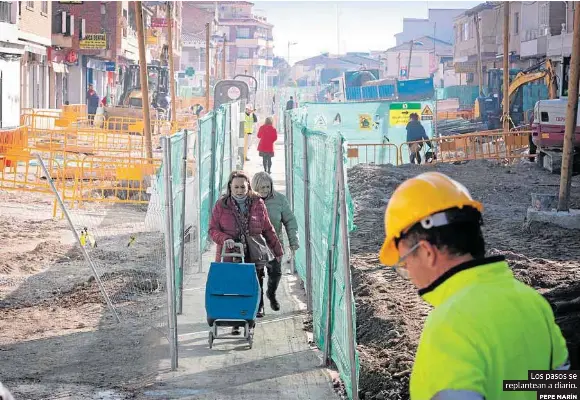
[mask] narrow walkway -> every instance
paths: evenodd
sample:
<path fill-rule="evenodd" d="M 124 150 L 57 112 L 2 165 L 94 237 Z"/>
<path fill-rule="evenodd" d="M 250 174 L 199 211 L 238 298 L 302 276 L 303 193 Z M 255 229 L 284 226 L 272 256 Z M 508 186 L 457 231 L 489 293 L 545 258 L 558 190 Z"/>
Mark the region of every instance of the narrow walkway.
<path fill-rule="evenodd" d="M 316 400 L 339 399 L 332 386 L 330 375 L 326 369 L 320 367 L 321 360 L 318 352 L 309 346 L 307 335 L 303 328 L 305 317 L 305 306 L 303 292 L 296 277 L 284 274 L 279 290 L 280 311 L 275 312 L 270 309 L 266 299 L 266 316 L 256 325 L 253 349 L 248 349 L 246 341 L 216 340 L 212 349 L 208 349 L 208 328 L 205 311 L 205 286 L 207 270 L 215 255 L 213 247 L 204 257 L 204 273 L 193 276 L 184 291 L 184 314 L 178 317 L 179 349 L 179 369 L 175 372 L 167 372 L 161 375 L 156 384 L 144 393 L 147 398 L 169 399 L 240 400 Z M 285 168 L 283 135 L 279 136 L 272 171 L 276 189 L 285 192 Z M 257 141 L 253 141 L 249 154 L 251 161 L 247 162 L 245 170 L 252 175 L 263 170 L 261 160 L 256 149 Z M 166 368 L 167 364 L 160 367 Z"/>

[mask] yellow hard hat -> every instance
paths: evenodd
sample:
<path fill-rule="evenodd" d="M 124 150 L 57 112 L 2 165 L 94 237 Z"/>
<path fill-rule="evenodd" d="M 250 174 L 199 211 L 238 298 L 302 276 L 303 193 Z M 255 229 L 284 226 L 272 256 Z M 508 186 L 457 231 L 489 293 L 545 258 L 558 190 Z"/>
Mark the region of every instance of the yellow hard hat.
<path fill-rule="evenodd" d="M 435 172 L 427 172 L 407 180 L 396 189 L 389 201 L 384 217 L 386 237 L 379 255 L 380 262 L 384 265 L 395 265 L 399 258 L 399 253 L 394 241 L 415 224 L 432 215 L 451 208 L 462 208 L 469 205 L 482 213 L 483 205 L 472 198 L 468 190 L 460 183 L 441 173 Z"/>

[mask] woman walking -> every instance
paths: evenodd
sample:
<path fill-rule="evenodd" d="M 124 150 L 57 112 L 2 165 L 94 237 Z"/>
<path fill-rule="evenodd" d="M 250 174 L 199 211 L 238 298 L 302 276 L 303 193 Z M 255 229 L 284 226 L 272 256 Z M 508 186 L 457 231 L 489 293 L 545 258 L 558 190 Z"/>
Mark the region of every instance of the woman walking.
<path fill-rule="evenodd" d="M 277 132 L 273 125 L 273 121 L 271 117 L 267 117 L 264 124 L 260 128 L 257 136 L 260 140 L 258 146 L 259 155 L 263 158 L 264 171 L 271 174 L 272 161 L 272 157 L 274 157 L 274 144 L 277 140 Z"/>
<path fill-rule="evenodd" d="M 291 209 L 287 199 L 284 195 L 274 190 L 272 178 L 267 172 L 260 172 L 255 174 L 252 180 L 252 185 L 265 203 L 269 216 L 271 222 L 274 227 L 278 238 L 282 239 L 282 226 L 286 230 L 291 250 L 295 251 L 299 248 L 298 227 L 296 219 Z M 268 273 L 268 279 L 266 295 L 270 302 L 271 307 L 274 311 L 278 311 L 280 307 L 276 297 L 276 293 L 282 274 L 280 260 L 274 259 L 267 265 Z"/>
<path fill-rule="evenodd" d="M 256 271 L 261 290 L 261 298 L 257 317 L 264 317 L 263 294 L 264 267 L 273 259 L 280 261 L 283 254 L 283 249 L 268 215 L 264 202 L 257 193 L 253 192 L 248 175 L 242 171 L 233 171 L 230 175 L 227 186 L 227 192 L 216 203 L 213 209 L 209 229 L 209 235 L 216 244 L 216 261 L 221 261 L 222 247 L 226 247 L 226 254 L 234 252 L 235 243 L 243 243 L 246 263 L 256 263 Z M 223 261 L 228 262 L 236 261 L 229 257 L 225 257 Z M 239 334 L 239 328 L 234 328 L 231 334 Z"/>

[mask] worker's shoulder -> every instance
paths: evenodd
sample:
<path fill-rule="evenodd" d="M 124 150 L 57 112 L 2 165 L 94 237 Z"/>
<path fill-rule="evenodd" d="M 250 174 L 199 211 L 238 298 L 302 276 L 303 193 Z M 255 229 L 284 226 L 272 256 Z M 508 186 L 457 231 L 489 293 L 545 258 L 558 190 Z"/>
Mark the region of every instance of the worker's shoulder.
<path fill-rule="evenodd" d="M 431 324 L 448 323 L 458 320 L 462 324 L 468 322 L 473 325 L 486 324 L 491 320 L 496 321 L 504 316 L 508 321 L 513 317 L 517 319 L 526 317 L 522 313 L 530 316 L 540 310 L 548 314 L 551 308 L 546 299 L 533 288 L 514 278 L 510 278 L 499 281 L 477 282 L 464 288 L 456 293 L 432 311 L 429 318 Z"/>

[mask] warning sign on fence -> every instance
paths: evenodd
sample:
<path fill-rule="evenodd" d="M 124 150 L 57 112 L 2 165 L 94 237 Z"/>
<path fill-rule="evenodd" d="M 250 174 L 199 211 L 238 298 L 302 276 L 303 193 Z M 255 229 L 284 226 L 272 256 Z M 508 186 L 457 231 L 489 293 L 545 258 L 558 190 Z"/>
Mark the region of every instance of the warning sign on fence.
<path fill-rule="evenodd" d="M 359 129 L 362 130 L 372 130 L 372 116 L 369 114 L 360 114 L 359 117 Z"/>
<path fill-rule="evenodd" d="M 425 105 L 421 113 L 421 120 L 433 120 L 433 113 L 429 105 Z"/>
<path fill-rule="evenodd" d="M 392 103 L 389 108 L 389 125 L 392 127 L 402 126 L 406 126 L 410 119 L 410 114 L 416 113 L 421 117 L 421 103 Z"/>
<path fill-rule="evenodd" d="M 327 122 L 324 116 L 320 114 L 316 116 L 314 120 L 314 124 L 316 128 L 325 129 L 327 128 Z"/>

